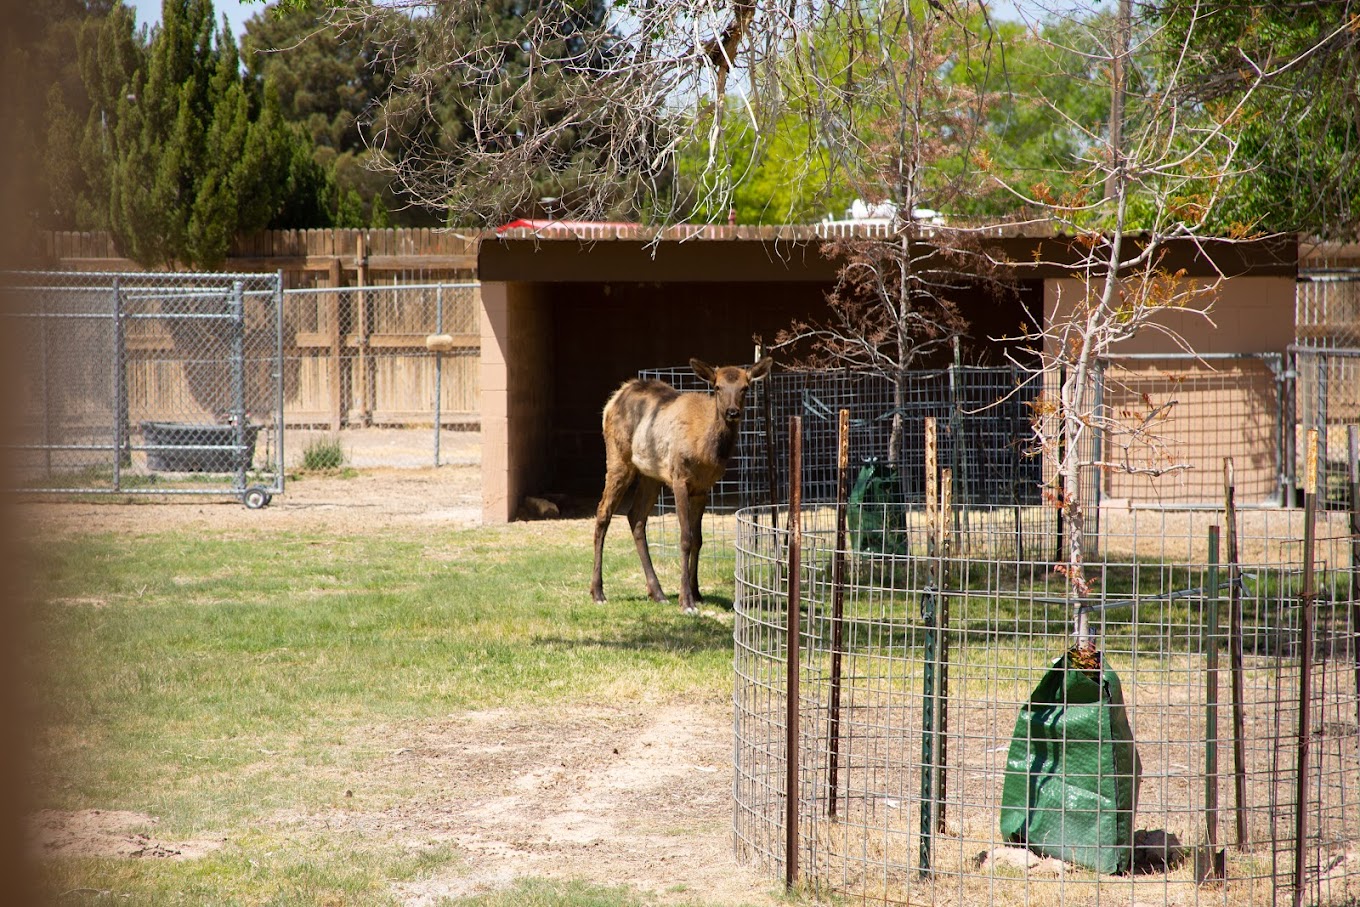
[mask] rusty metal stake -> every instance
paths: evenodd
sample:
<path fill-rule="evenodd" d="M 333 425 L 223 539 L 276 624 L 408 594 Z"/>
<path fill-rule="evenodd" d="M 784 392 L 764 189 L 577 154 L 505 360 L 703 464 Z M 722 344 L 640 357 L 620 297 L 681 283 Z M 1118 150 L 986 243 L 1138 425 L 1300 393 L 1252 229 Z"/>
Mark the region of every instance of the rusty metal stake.
<path fill-rule="evenodd" d="M 838 420 L 838 466 L 835 546 L 832 577 L 832 629 L 829 721 L 828 816 L 834 819 L 837 814 L 838 780 L 839 769 L 841 692 L 843 635 L 843 612 L 846 568 L 847 512 L 849 480 L 849 409 L 840 409 Z"/>

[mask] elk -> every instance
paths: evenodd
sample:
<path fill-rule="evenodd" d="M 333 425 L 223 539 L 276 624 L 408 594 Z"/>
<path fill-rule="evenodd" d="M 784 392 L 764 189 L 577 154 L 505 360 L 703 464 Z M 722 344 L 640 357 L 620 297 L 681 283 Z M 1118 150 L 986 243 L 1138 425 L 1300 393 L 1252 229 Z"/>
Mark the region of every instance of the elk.
<path fill-rule="evenodd" d="M 767 356 L 748 369 L 738 366 L 713 367 L 696 358 L 689 361 L 695 373 L 713 387 L 711 394 L 683 393 L 661 381 L 635 379 L 625 382 L 609 399 L 603 410 L 603 433 L 606 449 L 605 488 L 596 513 L 594 537 L 594 563 L 591 593 L 594 602 L 605 602 L 602 577 L 603 547 L 611 516 L 634 481 L 638 486 L 627 515 L 651 600 L 666 601 L 653 566 L 646 536 L 646 522 L 664 483 L 675 498 L 680 534 L 680 607 L 687 613 L 695 612 L 701 597 L 698 586 L 698 560 L 702 542 L 702 521 L 711 488 L 724 474 L 737 442 L 746 394 L 751 383 L 768 375 L 773 363 Z"/>

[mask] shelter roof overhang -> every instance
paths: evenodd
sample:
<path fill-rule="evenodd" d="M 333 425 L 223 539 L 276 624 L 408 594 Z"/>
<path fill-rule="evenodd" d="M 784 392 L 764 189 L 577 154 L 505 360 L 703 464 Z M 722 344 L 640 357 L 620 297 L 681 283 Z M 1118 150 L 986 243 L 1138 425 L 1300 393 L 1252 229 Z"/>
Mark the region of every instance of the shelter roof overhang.
<path fill-rule="evenodd" d="M 890 225 L 849 223 L 769 226 L 692 225 L 653 227 L 634 224 L 550 221 L 532 226 L 511 226 L 482 236 L 477 272 L 483 281 L 536 282 L 715 282 L 832 281 L 840 264 L 824 250 L 838 240 L 889 240 L 894 236 Z M 980 271 L 998 261 L 1014 279 L 1082 276 L 1091 239 L 1060 232 L 1047 223 L 1030 222 L 975 226 L 918 227 L 923 241 L 953 242 L 953 234 L 967 236 Z M 1285 234 L 1247 240 L 1206 237 L 1167 239 L 1158 259 L 1158 268 L 1191 276 L 1296 276 L 1300 248 L 1296 235 Z M 1148 242 L 1148 234 L 1127 235 L 1127 247 L 1135 249 Z"/>

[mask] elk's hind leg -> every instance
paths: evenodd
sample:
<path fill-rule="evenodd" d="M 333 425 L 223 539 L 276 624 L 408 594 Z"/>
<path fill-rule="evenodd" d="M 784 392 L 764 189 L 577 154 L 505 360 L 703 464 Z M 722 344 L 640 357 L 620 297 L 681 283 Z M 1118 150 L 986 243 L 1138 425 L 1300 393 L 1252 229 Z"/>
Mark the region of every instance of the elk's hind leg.
<path fill-rule="evenodd" d="M 628 513 L 628 519 L 643 571 L 649 597 L 655 602 L 664 602 L 666 598 L 658 580 L 650 554 L 646 533 L 647 520 L 656 503 L 661 487 L 660 481 L 644 475 L 639 480 L 632 505 Z"/>
<path fill-rule="evenodd" d="M 606 598 L 603 588 L 602 575 L 602 560 L 604 543 L 610 520 L 616 508 L 637 474 L 633 467 L 621 464 L 611 464 L 606 474 L 605 487 L 600 503 L 597 508 L 594 535 L 594 560 L 592 580 L 590 590 L 592 598 L 595 602 L 604 602 Z"/>

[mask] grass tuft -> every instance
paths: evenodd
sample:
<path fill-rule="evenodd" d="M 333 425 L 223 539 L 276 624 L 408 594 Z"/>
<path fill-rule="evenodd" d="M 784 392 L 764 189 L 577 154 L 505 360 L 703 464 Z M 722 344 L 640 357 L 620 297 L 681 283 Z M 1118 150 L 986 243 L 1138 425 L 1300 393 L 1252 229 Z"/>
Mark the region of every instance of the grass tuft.
<path fill-rule="evenodd" d="M 338 470 L 345 465 L 346 455 L 343 446 L 337 436 L 314 438 L 308 442 L 303 452 L 302 467 L 306 472 L 324 472 Z"/>

